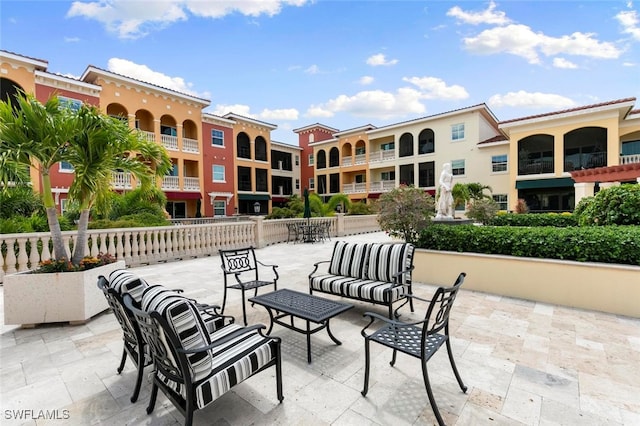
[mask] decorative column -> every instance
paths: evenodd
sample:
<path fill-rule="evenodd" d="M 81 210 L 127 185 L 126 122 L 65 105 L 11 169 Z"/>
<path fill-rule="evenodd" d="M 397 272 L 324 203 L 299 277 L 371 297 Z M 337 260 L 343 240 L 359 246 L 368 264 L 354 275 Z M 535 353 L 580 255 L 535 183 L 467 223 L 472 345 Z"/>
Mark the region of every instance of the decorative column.
<path fill-rule="evenodd" d="M 594 190 L 595 182 L 579 182 L 574 184 L 575 196 L 575 205 L 577 206 L 581 199 L 585 197 L 594 196 Z"/>

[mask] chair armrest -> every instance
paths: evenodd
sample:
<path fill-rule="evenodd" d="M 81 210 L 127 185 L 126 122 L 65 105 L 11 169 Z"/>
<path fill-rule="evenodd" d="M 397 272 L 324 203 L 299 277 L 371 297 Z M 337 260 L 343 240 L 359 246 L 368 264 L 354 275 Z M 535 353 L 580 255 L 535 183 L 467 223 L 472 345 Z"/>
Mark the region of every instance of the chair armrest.
<path fill-rule="evenodd" d="M 228 335 L 222 338 L 217 340 L 206 346 L 190 349 L 185 349 L 183 348 L 177 349 L 178 352 L 188 354 L 204 352 L 222 345 L 240 335 L 246 334 L 256 330 L 266 329 L 266 326 L 262 324 L 256 324 L 250 326 L 244 327 L 235 331 Z"/>
<path fill-rule="evenodd" d="M 410 326 L 414 326 L 424 324 L 426 320 L 424 320 L 413 322 L 404 322 L 396 320 L 390 319 L 377 313 L 373 312 L 364 312 L 363 315 L 365 317 L 369 317 L 369 322 L 361 331 L 361 335 L 365 338 L 371 336 L 366 334 L 366 330 L 377 320 L 379 320 L 390 325 L 400 328 Z"/>
<path fill-rule="evenodd" d="M 268 267 L 272 268 L 273 273 L 275 276 L 275 278 L 276 282 L 279 278 L 279 275 L 277 271 L 277 268 L 280 266 L 273 264 L 265 264 L 258 260 L 256 260 L 257 264 L 258 264 L 264 267 Z"/>
<path fill-rule="evenodd" d="M 313 277 L 312 276 L 317 270 L 319 266 L 320 265 L 325 263 L 329 263 L 332 261 L 328 260 L 324 260 L 326 261 L 320 261 L 313 264 L 314 268 L 310 274 L 309 273 L 309 278 Z"/>

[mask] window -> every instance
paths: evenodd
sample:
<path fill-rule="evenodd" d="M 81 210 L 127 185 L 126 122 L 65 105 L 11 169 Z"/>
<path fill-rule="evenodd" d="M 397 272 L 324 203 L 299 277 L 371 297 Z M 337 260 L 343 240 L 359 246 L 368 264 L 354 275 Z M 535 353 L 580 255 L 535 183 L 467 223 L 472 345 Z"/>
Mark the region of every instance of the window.
<path fill-rule="evenodd" d="M 64 199 L 60 199 L 60 202 L 61 214 L 63 214 L 67 211 L 69 203 L 69 199 L 65 198 Z"/>
<path fill-rule="evenodd" d="M 225 166 L 221 165 L 212 165 L 212 170 L 213 182 L 224 182 L 226 181 L 225 176 Z"/>
<path fill-rule="evenodd" d="M 363 174 L 357 174 L 359 175 L 355 175 L 355 183 L 365 183 L 366 181 L 366 176 Z"/>
<path fill-rule="evenodd" d="M 299 166 L 299 161 L 300 159 L 298 155 L 295 155 L 295 165 L 298 166 Z"/>
<path fill-rule="evenodd" d="M 395 149 L 395 142 L 387 142 L 389 143 L 385 143 L 381 144 L 381 150 L 384 151 L 390 151 Z"/>
<path fill-rule="evenodd" d="M 395 181 L 395 171 L 389 171 L 385 172 L 381 172 L 381 180 L 384 181 Z"/>
<path fill-rule="evenodd" d="M 314 154 L 309 154 L 308 158 L 308 162 L 309 166 L 313 166 L 314 164 Z"/>
<path fill-rule="evenodd" d="M 300 189 L 300 179 L 296 179 L 295 182 L 295 187 L 296 189 Z"/>
<path fill-rule="evenodd" d="M 362 155 L 366 154 L 366 147 L 362 146 L 358 147 L 356 147 L 355 152 L 356 155 Z"/>
<path fill-rule="evenodd" d="M 465 175 L 465 160 L 454 160 L 451 162 L 452 172 L 453 176 Z"/>
<path fill-rule="evenodd" d="M 423 163 L 419 163 L 419 170 L 418 187 L 435 187 L 435 162 L 425 162 Z"/>
<path fill-rule="evenodd" d="M 451 126 L 452 134 L 451 132 L 451 137 L 452 141 L 461 140 L 465 138 L 465 128 L 464 124 L 456 124 Z"/>
<path fill-rule="evenodd" d="M 256 191 L 267 192 L 268 190 L 267 178 L 268 174 L 266 169 L 260 169 L 256 168 L 255 171 L 256 187 Z"/>
<path fill-rule="evenodd" d="M 226 202 L 223 200 L 214 200 L 213 202 L 214 216 L 225 216 L 226 214 Z"/>
<path fill-rule="evenodd" d="M 75 99 L 69 98 L 62 96 L 58 96 L 58 97 L 60 108 L 67 108 L 74 112 L 76 112 L 80 109 L 82 105 L 82 101 Z"/>
<path fill-rule="evenodd" d="M 309 189 L 315 189 L 315 185 L 314 178 L 309 178 Z"/>
<path fill-rule="evenodd" d="M 224 146 L 224 132 L 220 130 L 214 129 L 212 129 L 211 134 L 212 146 Z"/>
<path fill-rule="evenodd" d="M 74 168 L 73 167 L 70 163 L 63 161 L 62 160 L 59 164 L 59 171 L 61 172 L 70 173 L 74 172 Z"/>
<path fill-rule="evenodd" d="M 175 127 L 163 125 L 161 123 L 161 131 L 160 131 L 162 135 L 167 135 L 177 137 L 177 128 Z"/>
<path fill-rule="evenodd" d="M 507 155 L 500 155 L 496 156 L 492 156 L 492 172 L 503 172 L 507 171 Z"/>
<path fill-rule="evenodd" d="M 508 210 L 508 201 L 507 194 L 496 194 L 492 196 L 494 201 L 499 205 L 500 210 Z"/>

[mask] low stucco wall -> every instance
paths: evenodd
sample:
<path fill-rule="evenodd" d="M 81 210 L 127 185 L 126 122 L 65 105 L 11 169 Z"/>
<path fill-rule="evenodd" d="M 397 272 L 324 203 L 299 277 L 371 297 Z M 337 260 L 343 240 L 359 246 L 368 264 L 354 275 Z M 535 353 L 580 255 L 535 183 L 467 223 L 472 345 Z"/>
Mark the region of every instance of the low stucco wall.
<path fill-rule="evenodd" d="M 416 250 L 414 261 L 415 268 L 413 276 L 413 282 L 448 286 L 453 284 L 459 272 L 467 272 L 464 288 L 471 290 L 547 303 L 599 311 L 640 318 L 640 267 L 627 265 L 615 265 L 491 255 L 423 250 Z"/>

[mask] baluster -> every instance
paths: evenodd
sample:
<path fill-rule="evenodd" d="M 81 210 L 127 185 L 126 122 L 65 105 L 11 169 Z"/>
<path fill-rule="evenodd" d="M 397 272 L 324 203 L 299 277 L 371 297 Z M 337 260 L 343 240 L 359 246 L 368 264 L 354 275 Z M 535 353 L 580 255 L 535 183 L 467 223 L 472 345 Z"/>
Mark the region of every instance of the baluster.
<path fill-rule="evenodd" d="M 18 252 L 17 259 L 18 266 L 17 267 L 18 271 L 27 270 L 28 268 L 28 261 L 29 259 L 27 254 L 26 247 L 27 238 L 21 237 L 17 239 Z"/>
<path fill-rule="evenodd" d="M 153 257 L 155 262 L 157 262 L 161 260 L 160 246 L 159 239 L 159 230 L 155 229 L 157 230 L 152 231 L 153 243 Z"/>
<path fill-rule="evenodd" d="M 115 257 L 119 260 L 124 259 L 124 244 L 123 246 L 124 233 L 120 232 L 116 232 L 115 235 Z"/>
<path fill-rule="evenodd" d="M 6 262 L 7 268 L 6 273 L 9 274 L 19 271 L 19 269 L 16 269 L 17 259 L 15 253 L 15 246 L 16 240 L 6 240 L 7 250 L 6 258 Z"/>
<path fill-rule="evenodd" d="M 51 259 L 51 251 L 49 246 L 50 244 L 50 236 L 46 236 L 41 238 L 42 244 L 42 252 L 40 257 L 40 261 Z"/>
<path fill-rule="evenodd" d="M 66 259 L 70 259 L 71 257 L 71 245 L 73 242 L 72 236 L 68 235 L 63 235 L 63 244 L 65 251 L 64 255 L 63 255 Z"/>
<path fill-rule="evenodd" d="M 139 243 L 140 233 L 136 231 L 135 233 L 132 233 L 132 260 L 133 264 L 139 265 L 140 263 L 139 250 Z"/>
<path fill-rule="evenodd" d="M 168 228 L 165 232 L 165 241 L 166 247 L 167 259 L 173 260 L 175 259 L 174 250 L 173 239 L 173 235 L 175 231 L 175 227 L 170 227 L 172 228 Z"/>
<path fill-rule="evenodd" d="M 31 243 L 31 249 L 29 255 L 29 264 L 30 264 L 29 268 L 31 269 L 35 269 L 39 264 L 40 259 L 38 249 L 38 243 L 39 239 L 40 238 L 36 237 L 32 239 L 30 239 Z"/>
<path fill-rule="evenodd" d="M 123 257 L 125 261 L 126 265 L 132 266 L 133 262 L 133 258 L 131 242 L 132 240 L 132 233 L 128 231 L 124 231 L 123 242 Z"/>
<path fill-rule="evenodd" d="M 147 244 L 148 240 L 147 239 L 147 231 L 145 230 L 146 231 L 139 232 L 139 240 L 138 244 L 139 250 L 139 254 L 140 262 L 145 264 L 148 263 Z"/>

